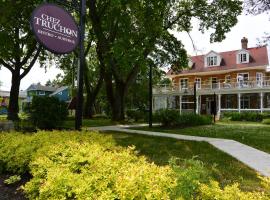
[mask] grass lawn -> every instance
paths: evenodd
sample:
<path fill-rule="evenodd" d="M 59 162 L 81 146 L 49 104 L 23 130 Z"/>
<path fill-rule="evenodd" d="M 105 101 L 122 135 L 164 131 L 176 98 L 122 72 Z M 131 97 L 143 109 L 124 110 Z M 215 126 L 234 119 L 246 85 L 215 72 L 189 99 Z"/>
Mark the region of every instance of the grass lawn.
<path fill-rule="evenodd" d="M 136 135 L 130 135 L 122 133 L 113 133 L 112 135 L 117 144 L 125 147 L 129 146 L 134 145 L 139 153 L 139 155 L 143 155 L 147 157 L 150 162 L 153 162 L 159 165 L 165 165 L 169 163 L 170 158 L 175 157 L 182 159 L 189 159 L 194 158 L 203 161 L 206 167 L 210 171 L 210 175 L 215 179 L 220 182 L 223 186 L 238 181 L 240 184 L 242 189 L 251 190 L 258 189 L 260 188 L 260 184 L 255 171 L 249 168 L 240 162 L 228 155 L 220 151 L 209 144 L 205 142 L 184 141 L 167 138 L 155 137 Z"/>
<path fill-rule="evenodd" d="M 85 127 L 92 127 L 105 126 L 114 125 L 117 123 L 110 120 L 111 119 L 98 118 L 94 118 L 92 119 L 83 119 L 82 126 Z M 66 120 L 62 126 L 65 128 L 74 128 L 75 124 L 75 119 L 73 120 Z"/>
<path fill-rule="evenodd" d="M 270 125 L 265 125 L 260 123 L 244 122 L 219 122 L 214 125 L 201 126 L 184 128 L 172 128 L 154 127 L 150 129 L 146 127 L 142 128 L 136 128 L 139 129 L 163 132 L 178 134 L 197 136 L 219 138 L 232 139 L 248 145 L 266 152 L 270 153 Z"/>

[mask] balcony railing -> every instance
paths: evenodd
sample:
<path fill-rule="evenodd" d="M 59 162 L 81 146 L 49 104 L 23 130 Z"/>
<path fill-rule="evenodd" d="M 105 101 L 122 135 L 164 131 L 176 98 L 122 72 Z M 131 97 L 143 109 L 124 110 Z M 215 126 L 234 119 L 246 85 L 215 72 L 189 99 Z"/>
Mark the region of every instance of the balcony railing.
<path fill-rule="evenodd" d="M 257 89 L 264 89 L 269 88 L 270 90 L 270 77 L 265 77 L 261 80 L 256 80 L 256 78 L 251 78 L 248 80 L 241 80 L 231 79 L 230 81 L 220 80 L 216 82 L 204 82 L 201 84 L 196 83 L 197 91 L 198 93 L 202 93 L 214 91 L 236 91 L 240 90 Z M 193 92 L 194 88 L 194 82 L 189 82 L 186 84 L 182 85 L 178 84 L 168 85 L 156 85 L 153 89 L 153 93 L 156 94 L 178 93 L 188 93 Z"/>

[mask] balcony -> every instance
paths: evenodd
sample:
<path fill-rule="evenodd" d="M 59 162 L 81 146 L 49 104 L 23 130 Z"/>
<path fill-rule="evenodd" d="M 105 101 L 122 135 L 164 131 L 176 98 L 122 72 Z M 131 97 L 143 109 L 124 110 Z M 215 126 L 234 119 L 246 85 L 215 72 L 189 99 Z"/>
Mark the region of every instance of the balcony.
<path fill-rule="evenodd" d="M 241 93 L 252 93 L 256 91 L 261 92 L 270 92 L 270 77 L 265 77 L 261 80 L 256 80 L 256 77 L 250 77 L 250 79 L 248 80 L 241 80 L 241 81 L 234 79 L 229 80 L 231 81 L 220 80 L 216 82 L 203 82 L 200 84 L 197 83 L 196 89 L 197 87 L 197 94 L 213 94 L 214 92 L 218 94 Z M 154 95 L 175 94 L 181 94 L 185 95 L 193 94 L 194 92 L 194 82 L 188 82 L 188 83 L 180 85 L 179 84 L 169 85 L 156 85 L 153 89 L 153 93 Z"/>

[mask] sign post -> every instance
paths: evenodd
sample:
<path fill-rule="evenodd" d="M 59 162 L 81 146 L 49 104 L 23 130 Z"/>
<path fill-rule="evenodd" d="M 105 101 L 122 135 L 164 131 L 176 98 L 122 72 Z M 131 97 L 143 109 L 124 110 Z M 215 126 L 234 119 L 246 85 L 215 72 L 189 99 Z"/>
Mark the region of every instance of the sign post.
<path fill-rule="evenodd" d="M 79 44 L 80 48 L 80 62 L 78 70 L 78 86 L 77 99 L 76 103 L 77 103 L 76 107 L 75 120 L 75 129 L 77 130 L 81 130 L 82 123 L 82 119 L 83 99 L 83 74 L 85 65 L 84 44 L 85 27 L 85 23 L 86 7 L 86 0 L 81 0 L 80 3 L 80 40 Z"/>
<path fill-rule="evenodd" d="M 72 2 L 65 0 L 54 0 L 57 2 L 75 10 L 80 12 L 80 31 L 76 24 L 74 19 L 71 14 L 61 7 L 55 4 L 50 3 L 46 3 L 42 4 L 33 11 L 30 24 L 37 41 L 46 49 L 53 53 L 58 54 L 67 54 L 72 52 L 79 44 L 80 50 L 79 56 L 80 60 L 78 70 L 78 88 L 76 105 L 75 122 L 75 130 L 81 130 L 82 122 L 83 93 L 83 77 L 85 62 L 84 44 L 85 26 L 86 4 L 86 0 L 80 0 L 80 7 L 78 10 L 77 1 L 72 0 Z"/>

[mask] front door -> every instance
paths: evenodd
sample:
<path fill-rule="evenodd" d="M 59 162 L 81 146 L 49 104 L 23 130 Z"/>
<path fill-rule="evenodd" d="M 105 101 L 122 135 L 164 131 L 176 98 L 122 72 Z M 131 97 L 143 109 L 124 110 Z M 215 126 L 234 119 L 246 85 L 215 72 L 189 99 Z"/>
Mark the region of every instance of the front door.
<path fill-rule="evenodd" d="M 256 76 L 256 83 L 258 87 L 261 87 L 262 86 L 263 78 L 263 74 L 262 73 L 258 73 L 257 71 Z"/>

